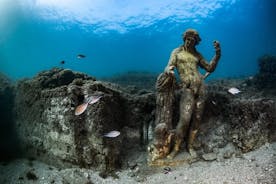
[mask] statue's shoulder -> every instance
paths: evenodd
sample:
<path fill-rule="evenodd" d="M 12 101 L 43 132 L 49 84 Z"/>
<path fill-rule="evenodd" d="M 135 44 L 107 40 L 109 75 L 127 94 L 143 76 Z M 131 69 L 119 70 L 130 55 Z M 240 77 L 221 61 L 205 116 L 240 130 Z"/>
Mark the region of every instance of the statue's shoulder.
<path fill-rule="evenodd" d="M 180 46 L 178 47 L 174 49 L 173 48 L 172 54 L 176 54 L 182 51 L 182 49 L 183 51 L 182 46 Z"/>

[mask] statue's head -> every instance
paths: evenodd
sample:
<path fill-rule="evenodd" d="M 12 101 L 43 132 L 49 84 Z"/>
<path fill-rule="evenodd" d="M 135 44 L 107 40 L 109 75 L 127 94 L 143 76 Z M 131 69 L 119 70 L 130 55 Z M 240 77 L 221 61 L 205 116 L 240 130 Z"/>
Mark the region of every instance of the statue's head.
<path fill-rule="evenodd" d="M 183 34 L 183 41 L 185 42 L 187 38 L 193 38 L 195 41 L 195 45 L 198 45 L 201 40 L 201 39 L 198 32 L 194 29 L 187 29 Z"/>

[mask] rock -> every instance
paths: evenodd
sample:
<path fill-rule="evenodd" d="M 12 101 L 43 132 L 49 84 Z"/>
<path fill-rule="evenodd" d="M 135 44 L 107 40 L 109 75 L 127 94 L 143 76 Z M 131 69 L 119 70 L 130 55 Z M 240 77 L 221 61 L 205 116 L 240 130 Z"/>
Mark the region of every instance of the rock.
<path fill-rule="evenodd" d="M 87 75 L 82 73 L 74 72 L 72 70 L 66 69 L 53 68 L 52 70 L 40 72 L 35 78 L 40 86 L 43 88 L 53 88 L 61 86 L 70 84 L 74 80 L 78 79 L 87 80 L 91 80 L 95 81 L 96 79 Z"/>
<path fill-rule="evenodd" d="M 205 161 L 212 161 L 217 159 L 217 154 L 213 153 L 209 153 L 207 154 L 203 154 L 202 157 Z"/>
<path fill-rule="evenodd" d="M 223 158 L 228 159 L 232 157 L 233 153 L 232 151 L 228 150 L 224 153 Z"/>
<path fill-rule="evenodd" d="M 132 160 L 127 161 L 127 167 L 132 170 L 134 170 L 137 166 L 138 168 L 138 164 L 137 161 L 132 159 Z"/>
<path fill-rule="evenodd" d="M 255 149 L 259 147 L 269 141 L 269 135 L 274 133 L 266 127 L 272 126 L 276 119 L 275 113 L 276 111 L 276 103 L 274 100 L 260 99 L 250 100 L 235 100 L 231 105 L 232 109 L 229 113 L 229 117 L 231 120 L 231 127 L 230 134 L 232 134 L 233 140 L 237 147 L 243 151 L 241 152 L 247 152 Z"/>

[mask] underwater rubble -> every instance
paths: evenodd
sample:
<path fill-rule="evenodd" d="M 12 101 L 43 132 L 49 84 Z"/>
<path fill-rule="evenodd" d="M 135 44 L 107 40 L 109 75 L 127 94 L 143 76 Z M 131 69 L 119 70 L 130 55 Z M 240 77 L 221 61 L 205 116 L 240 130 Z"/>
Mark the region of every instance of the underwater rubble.
<path fill-rule="evenodd" d="M 115 83 L 100 81 L 93 77 L 69 70 L 55 68 L 48 71 L 44 71 L 32 78 L 19 81 L 14 85 L 7 82 L 8 88 L 1 87 L 0 100 L 7 99 L 11 100 L 2 104 L 2 108 L 7 104 L 14 104 L 5 110 L 11 111 L 13 119 L 7 121 L 14 122 L 14 129 L 21 149 L 22 157 L 35 159 L 61 168 L 74 167 L 93 169 L 101 171 L 104 178 L 107 173 L 123 168 L 136 168 L 137 165 L 146 164 L 147 157 L 146 146 L 152 140 L 154 124 L 156 95 L 154 90 L 130 90 Z M 203 120 L 196 141 L 195 147 L 201 160 L 207 161 L 228 159 L 257 149 L 267 143 L 276 141 L 276 86 L 266 84 L 263 88 L 259 85 L 268 83 L 266 77 L 272 74 L 262 73 L 267 70 L 261 70 L 256 76 L 240 79 L 227 79 L 211 81 L 207 84 L 208 94 Z M 78 116 L 74 114 L 75 108 L 91 95 L 102 95 L 101 99 L 96 103 L 88 107 L 84 113 Z M 178 114 L 178 102 L 179 94 L 176 93 L 174 105 L 173 124 L 176 125 Z M 113 130 L 120 131 L 120 136 L 113 138 L 103 137 L 104 134 Z M 241 92 L 236 95 L 230 94 L 227 90 L 232 87 L 237 87 Z M 10 138 L 1 136 L 1 140 Z"/>

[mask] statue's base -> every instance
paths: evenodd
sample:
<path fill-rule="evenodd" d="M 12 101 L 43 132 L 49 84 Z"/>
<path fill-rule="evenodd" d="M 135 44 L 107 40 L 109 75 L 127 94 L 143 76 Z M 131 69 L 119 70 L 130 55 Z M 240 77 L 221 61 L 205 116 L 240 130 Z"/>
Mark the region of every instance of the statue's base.
<path fill-rule="evenodd" d="M 197 157 L 193 157 L 187 152 L 179 152 L 173 159 L 169 158 L 158 159 L 152 162 L 149 155 L 148 164 L 150 166 L 175 166 L 182 165 L 186 163 L 189 164 L 197 161 L 201 158 Z"/>

